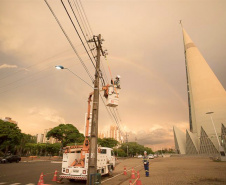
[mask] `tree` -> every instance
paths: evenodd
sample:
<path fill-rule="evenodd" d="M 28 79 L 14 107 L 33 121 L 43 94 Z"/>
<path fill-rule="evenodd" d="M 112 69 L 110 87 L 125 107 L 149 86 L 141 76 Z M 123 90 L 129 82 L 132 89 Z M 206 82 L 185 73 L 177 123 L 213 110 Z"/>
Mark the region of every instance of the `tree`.
<path fill-rule="evenodd" d="M 69 143 L 82 143 L 84 139 L 84 135 L 79 132 L 78 129 L 71 124 L 60 124 L 59 126 L 55 127 L 47 133 L 46 137 L 48 138 L 52 137 L 61 141 L 62 145 L 65 146 Z"/>
<path fill-rule="evenodd" d="M 26 152 L 26 144 L 29 143 L 36 143 L 36 137 L 33 136 L 29 134 L 22 133 L 22 135 L 19 148 L 18 147 L 18 152 L 16 152 L 20 155 L 25 154 Z"/>
<path fill-rule="evenodd" d="M 119 142 L 113 138 L 104 138 L 102 139 L 98 138 L 98 144 L 103 147 L 107 147 L 112 148 L 116 146 Z"/>
<path fill-rule="evenodd" d="M 113 150 L 115 155 L 119 157 L 126 157 L 127 155 L 125 151 L 123 149 L 119 148 L 118 149 L 114 148 L 114 150 Z"/>
<path fill-rule="evenodd" d="M 47 153 L 51 155 L 51 156 L 55 156 L 60 154 L 59 153 L 61 145 L 60 143 L 56 143 L 52 144 L 48 144 L 46 145 L 46 149 Z"/>
<path fill-rule="evenodd" d="M 22 136 L 21 131 L 16 124 L 8 122 L 6 122 L 2 120 L 0 120 L 0 150 L 6 154 L 9 151 L 13 153 L 15 152 L 15 149 L 18 144 L 19 146 Z"/>
<path fill-rule="evenodd" d="M 130 156 L 134 156 L 138 154 L 143 154 L 145 150 L 146 151 L 147 151 L 148 154 L 153 153 L 152 149 L 139 144 L 135 142 L 130 142 L 126 143 L 123 143 L 120 148 L 120 149 L 124 150 L 125 153 L 127 153 L 127 145 L 128 147 L 128 155 Z"/>

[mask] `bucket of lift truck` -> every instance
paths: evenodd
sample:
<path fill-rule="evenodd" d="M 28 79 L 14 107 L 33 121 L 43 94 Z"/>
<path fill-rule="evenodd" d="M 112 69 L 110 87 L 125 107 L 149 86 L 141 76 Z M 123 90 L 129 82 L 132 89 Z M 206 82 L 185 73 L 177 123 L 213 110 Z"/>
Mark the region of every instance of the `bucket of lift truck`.
<path fill-rule="evenodd" d="M 99 173 L 95 173 L 97 174 L 91 174 L 90 177 L 90 181 L 89 185 L 95 184 L 96 185 L 102 184 L 101 183 L 101 174 Z M 93 182 L 95 183 L 92 183 Z"/>

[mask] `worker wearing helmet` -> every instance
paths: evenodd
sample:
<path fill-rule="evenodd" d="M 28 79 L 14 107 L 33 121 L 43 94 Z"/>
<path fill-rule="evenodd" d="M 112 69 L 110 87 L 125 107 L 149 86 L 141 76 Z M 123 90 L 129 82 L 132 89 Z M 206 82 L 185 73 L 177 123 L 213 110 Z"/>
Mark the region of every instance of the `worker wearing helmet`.
<path fill-rule="evenodd" d="M 148 152 L 144 151 L 144 155 L 143 160 L 145 172 L 146 177 L 149 177 L 149 162 L 148 158 L 147 153 Z"/>
<path fill-rule="evenodd" d="M 114 82 L 114 86 L 115 84 L 117 88 L 120 88 L 120 75 L 117 75 Z"/>

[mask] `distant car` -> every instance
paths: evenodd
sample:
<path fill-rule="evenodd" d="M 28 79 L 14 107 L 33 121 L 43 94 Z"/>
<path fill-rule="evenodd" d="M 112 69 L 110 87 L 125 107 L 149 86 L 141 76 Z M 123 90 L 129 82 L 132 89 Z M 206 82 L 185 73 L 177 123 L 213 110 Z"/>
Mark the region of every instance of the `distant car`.
<path fill-rule="evenodd" d="M 17 162 L 21 161 L 21 157 L 16 155 L 11 155 L 9 156 L 4 157 L 1 159 L 1 163 L 5 163 L 9 162 L 10 163 L 15 162 L 19 163 Z"/>
<path fill-rule="evenodd" d="M 154 154 L 154 158 L 157 158 L 159 156 L 156 154 Z"/>
<path fill-rule="evenodd" d="M 154 159 L 154 155 L 153 154 L 149 154 L 148 157 L 148 159 Z"/>
<path fill-rule="evenodd" d="M 143 156 L 142 155 L 138 155 L 138 158 L 143 158 Z"/>

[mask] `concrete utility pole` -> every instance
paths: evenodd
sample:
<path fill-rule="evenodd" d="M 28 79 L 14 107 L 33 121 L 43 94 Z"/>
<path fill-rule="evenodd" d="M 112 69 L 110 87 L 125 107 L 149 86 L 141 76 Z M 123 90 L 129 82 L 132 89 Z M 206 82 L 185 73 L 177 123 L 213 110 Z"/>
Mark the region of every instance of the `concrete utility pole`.
<path fill-rule="evenodd" d="M 96 66 L 95 76 L 94 87 L 94 97 L 93 101 L 92 118 L 91 129 L 90 140 L 89 159 L 88 166 L 87 185 L 94 185 L 95 175 L 93 175 L 92 181 L 90 178 L 92 174 L 96 174 L 97 172 L 97 148 L 98 128 L 98 120 L 99 100 L 99 88 L 100 68 L 100 50 L 104 56 L 104 53 L 101 46 L 102 41 L 101 39 L 101 35 L 97 35 L 99 36 L 94 36 L 92 42 L 94 42 L 96 46 L 97 51 Z"/>

